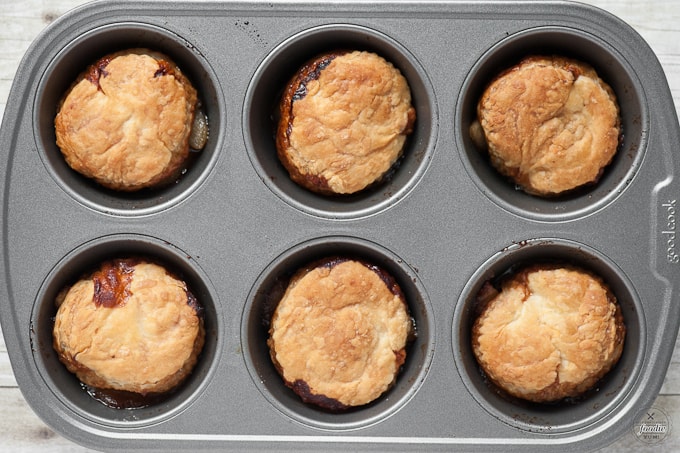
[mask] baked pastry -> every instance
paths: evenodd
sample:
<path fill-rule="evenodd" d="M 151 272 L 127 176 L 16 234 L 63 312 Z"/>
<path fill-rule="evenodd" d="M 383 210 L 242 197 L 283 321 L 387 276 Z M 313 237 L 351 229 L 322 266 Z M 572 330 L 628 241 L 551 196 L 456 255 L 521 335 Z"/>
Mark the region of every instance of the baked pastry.
<path fill-rule="evenodd" d="M 197 114 L 198 100 L 196 90 L 174 62 L 166 55 L 146 49 L 131 49 L 106 55 L 90 66 L 80 75 L 61 100 L 55 120 L 56 142 L 69 166 L 74 170 L 108 188 L 121 191 L 134 191 L 144 188 L 157 187 L 175 180 L 181 172 L 190 152 L 189 140 L 195 119 L 201 120 L 203 145 L 207 136 L 206 119 L 202 113 Z"/>
<path fill-rule="evenodd" d="M 497 76 L 484 91 L 477 105 L 478 124 L 471 126 L 472 140 L 480 141 L 478 130 L 480 124 L 492 165 L 502 174 L 510 178 L 527 192 L 541 196 L 555 196 L 598 181 L 604 169 L 611 161 L 617 150 L 621 133 L 618 102 L 612 89 L 602 80 L 591 66 L 579 61 L 558 56 L 531 56 Z"/>
<path fill-rule="evenodd" d="M 202 308 L 185 283 L 157 264 L 138 259 L 122 259 L 105 262 L 97 270 L 60 293 L 53 332 L 53 345 L 61 362 L 85 384 L 96 388 L 132 392 L 144 395 L 171 391 L 187 378 L 196 364 L 204 343 L 205 335 Z"/>
<path fill-rule="evenodd" d="M 285 88 L 280 104 L 280 116 L 276 137 L 277 155 L 294 182 L 314 192 L 329 195 L 356 193 L 382 180 L 391 170 L 402 154 L 407 136 L 413 131 L 416 114 L 411 102 L 411 94 L 407 81 L 393 65 L 374 53 L 363 51 L 335 51 L 320 55 L 300 68 Z"/>
<path fill-rule="evenodd" d="M 581 269 L 565 267 L 534 266 L 521 270 L 502 282 L 500 291 L 488 286 L 483 290 L 482 310 L 472 328 L 472 344 L 474 355 L 489 380 L 512 396 L 535 402 L 550 402 L 581 395 L 595 385 L 618 361 L 622 353 L 625 336 L 625 327 L 619 306 L 613 294 L 601 279 Z"/>
<path fill-rule="evenodd" d="M 414 332 L 413 324 L 401 289 L 391 276 L 375 266 L 356 260 L 336 258 L 321 261 L 300 270 L 293 276 L 271 319 L 268 344 L 273 362 L 286 384 L 304 401 L 332 411 L 339 411 L 371 403 L 392 386 L 406 358 L 406 347 Z"/>

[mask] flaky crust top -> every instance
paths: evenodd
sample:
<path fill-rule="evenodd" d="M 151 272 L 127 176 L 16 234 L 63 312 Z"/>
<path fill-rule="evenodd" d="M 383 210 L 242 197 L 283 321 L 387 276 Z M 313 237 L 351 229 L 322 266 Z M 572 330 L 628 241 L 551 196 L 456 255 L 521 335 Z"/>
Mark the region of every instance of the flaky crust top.
<path fill-rule="evenodd" d="M 625 328 L 619 306 L 607 287 L 600 279 L 579 269 L 563 268 L 531 268 L 520 272 L 502 284 L 501 291 L 491 298 L 473 326 L 472 343 L 475 356 L 490 380 L 513 396 L 537 402 L 546 402 L 579 395 L 588 390 L 616 364 L 622 353 L 625 335 Z"/>
<path fill-rule="evenodd" d="M 603 170 L 611 161 L 617 150 L 621 133 L 618 104 L 614 92 L 597 74 L 593 68 L 582 62 L 567 58 L 534 56 L 527 58 L 494 79 L 484 92 L 478 104 L 477 113 L 485 138 L 492 164 L 503 174 L 511 178 L 529 193 L 545 196 L 554 196 L 597 181 Z"/>
<path fill-rule="evenodd" d="M 82 74 L 62 99 L 55 121 L 57 144 L 69 165 L 76 171 L 106 187 L 116 190 L 131 191 L 166 183 L 176 177 L 189 153 L 189 140 L 197 102 L 197 92 L 177 66 L 165 55 L 145 49 L 132 49 L 105 56 L 91 66 Z"/>
<path fill-rule="evenodd" d="M 280 106 L 280 118 L 277 134 L 277 148 L 279 158 L 295 182 L 315 192 L 327 194 L 351 194 L 362 190 L 379 180 L 389 171 L 402 154 L 406 138 L 412 131 L 415 120 L 415 110 L 411 104 L 411 93 L 407 82 L 398 69 L 381 57 L 371 52 L 355 51 L 351 52 L 335 52 L 320 56 L 303 67 L 288 84 Z"/>
<path fill-rule="evenodd" d="M 62 295 L 53 330 L 53 343 L 61 361 L 84 383 L 97 388 L 129 391 L 142 394 L 166 392 L 174 388 L 190 374 L 204 344 L 204 329 L 199 307 L 188 291 L 185 283 L 172 276 L 161 266 L 146 262 L 131 262 L 106 263 L 115 267 L 102 267 L 103 273 L 79 280 Z"/>
<path fill-rule="evenodd" d="M 330 409 L 339 409 L 366 404 L 376 399 L 391 386 L 406 356 L 405 348 L 412 331 L 412 322 L 402 294 L 397 286 L 388 285 L 378 272 L 357 261 L 348 260 L 303 270 L 294 277 L 276 309 L 271 321 L 269 344 L 272 359 L 287 385 L 293 388 L 305 401 L 319 404 Z"/>

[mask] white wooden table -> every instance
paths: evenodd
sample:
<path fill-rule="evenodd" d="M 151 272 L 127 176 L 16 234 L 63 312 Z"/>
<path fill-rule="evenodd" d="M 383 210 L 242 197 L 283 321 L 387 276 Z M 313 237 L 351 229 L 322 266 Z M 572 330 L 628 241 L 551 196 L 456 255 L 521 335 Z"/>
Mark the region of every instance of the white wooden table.
<path fill-rule="evenodd" d="M 584 2 L 612 12 L 630 24 L 645 38 L 657 55 L 665 71 L 676 107 L 676 111 L 680 111 L 680 0 L 588 0 Z M 0 335 L 0 452 L 79 452 L 87 450 L 61 437 L 45 425 L 27 405 L 18 387 L 12 371 L 3 338 Z M 85 2 L 84 0 L 0 0 L 0 117 L 2 116 L 15 72 L 25 51 L 40 31 L 56 18 L 70 9 Z M 668 415 L 671 425 L 669 433 L 660 444 L 643 444 L 632 432 L 628 432 L 615 444 L 601 451 L 606 452 L 680 452 L 680 343 L 676 343 L 673 358 L 660 394 L 652 406 Z M 680 303 L 680 299 L 676 295 L 676 303 Z"/>

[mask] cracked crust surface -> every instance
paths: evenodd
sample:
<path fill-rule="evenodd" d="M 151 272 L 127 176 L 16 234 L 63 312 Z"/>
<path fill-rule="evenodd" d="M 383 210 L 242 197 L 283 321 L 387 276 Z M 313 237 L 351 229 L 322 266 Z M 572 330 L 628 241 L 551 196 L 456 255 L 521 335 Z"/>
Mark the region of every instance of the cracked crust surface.
<path fill-rule="evenodd" d="M 202 349 L 205 336 L 201 309 L 184 282 L 174 277 L 159 265 L 141 261 L 121 260 L 105 263 L 89 277 L 81 279 L 60 295 L 53 333 L 53 345 L 62 363 L 84 383 L 97 388 L 128 391 L 143 394 L 167 392 L 180 384 L 191 372 Z"/>
<path fill-rule="evenodd" d="M 625 328 L 619 306 L 614 297 L 600 279 L 579 269 L 534 267 L 521 271 L 503 283 L 500 292 L 494 293 L 473 326 L 472 343 L 474 353 L 480 365 L 491 381 L 513 396 L 536 402 L 547 402 L 578 396 L 592 387 L 616 364 L 622 353 L 625 335 Z"/>
<path fill-rule="evenodd" d="M 292 279 L 272 318 L 268 343 L 273 362 L 286 383 L 305 401 L 332 410 L 341 410 L 370 403 L 391 387 L 406 357 L 406 344 L 412 334 L 413 325 L 402 292 L 390 276 L 375 267 L 354 260 L 333 260 L 300 270 Z"/>
<path fill-rule="evenodd" d="M 412 132 L 416 114 L 411 102 L 411 93 L 407 82 L 398 69 L 381 57 L 371 52 L 359 51 L 348 52 L 338 51 L 322 55 L 304 65 L 291 80 L 287 86 L 280 105 L 280 118 L 276 139 L 278 157 L 296 183 L 314 192 L 325 194 L 349 194 L 358 192 L 379 181 L 389 172 L 402 154 L 406 137 Z"/>
<path fill-rule="evenodd" d="M 70 167 L 105 187 L 122 191 L 132 191 L 164 184 L 176 178 L 189 154 L 189 140 L 197 102 L 197 92 L 177 66 L 165 55 L 145 49 L 132 49 L 104 56 L 81 74 L 62 99 L 55 120 L 57 144 Z"/>
<path fill-rule="evenodd" d="M 478 104 L 477 112 L 492 164 L 499 172 L 507 176 L 530 193 L 543 196 L 554 196 L 597 181 L 605 167 L 610 163 L 618 148 L 620 133 L 619 109 L 614 92 L 597 74 L 594 69 L 585 63 L 568 58 L 535 56 L 526 58 L 494 79 L 484 92 Z"/>

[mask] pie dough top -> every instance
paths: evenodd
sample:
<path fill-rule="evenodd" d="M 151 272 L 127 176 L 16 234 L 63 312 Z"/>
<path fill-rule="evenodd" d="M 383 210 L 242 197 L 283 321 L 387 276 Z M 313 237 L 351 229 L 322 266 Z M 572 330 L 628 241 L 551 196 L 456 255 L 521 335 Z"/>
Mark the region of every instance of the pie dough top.
<path fill-rule="evenodd" d="M 411 104 L 411 93 L 407 82 L 398 69 L 381 57 L 371 52 L 354 51 L 325 54 L 302 67 L 289 83 L 283 96 L 280 108 L 280 119 L 277 134 L 277 146 L 279 158 L 295 182 L 315 192 L 327 194 L 351 194 L 362 190 L 381 179 L 393 166 L 402 154 L 406 137 L 412 132 L 415 119 L 415 110 Z"/>
<path fill-rule="evenodd" d="M 589 389 L 616 364 L 622 353 L 625 335 L 625 328 L 618 303 L 605 284 L 598 278 L 581 270 L 568 268 L 529 268 L 518 273 L 503 283 L 501 290 L 491 298 L 474 324 L 472 338 L 473 351 L 480 365 L 490 380 L 513 396 L 537 402 L 546 402 L 579 395 Z"/>
<path fill-rule="evenodd" d="M 91 276 L 80 280 L 60 295 L 53 333 L 53 343 L 61 361 L 84 383 L 100 389 L 123 390 L 142 394 L 167 392 L 176 386 L 189 375 L 195 364 L 204 342 L 204 330 L 201 309 L 184 282 L 171 275 L 160 265 L 142 261 L 119 260 L 105 263 Z"/>
<path fill-rule="evenodd" d="M 334 409 L 339 409 L 366 404 L 376 399 L 392 385 L 406 357 L 405 347 L 412 332 L 412 322 L 401 290 L 388 276 L 359 261 L 346 260 L 322 265 L 301 271 L 294 277 L 277 307 L 271 321 L 269 345 L 271 356 L 284 381 L 306 401 Z"/>
<path fill-rule="evenodd" d="M 499 75 L 485 90 L 478 104 L 477 112 L 493 166 L 531 193 L 544 196 L 553 196 L 587 184 L 597 182 L 604 168 L 610 163 L 618 148 L 620 133 L 619 107 L 612 89 L 600 79 L 594 69 L 585 63 L 562 57 L 535 57 L 527 57 L 522 62 Z"/>
<path fill-rule="evenodd" d="M 189 140 L 197 102 L 197 92 L 177 66 L 165 55 L 145 49 L 132 49 L 105 56 L 81 74 L 62 100 L 55 121 L 55 128 L 57 143 L 68 165 L 76 171 L 106 187 L 116 190 L 132 191 L 169 182 L 178 176 L 182 166 L 189 154 Z"/>

